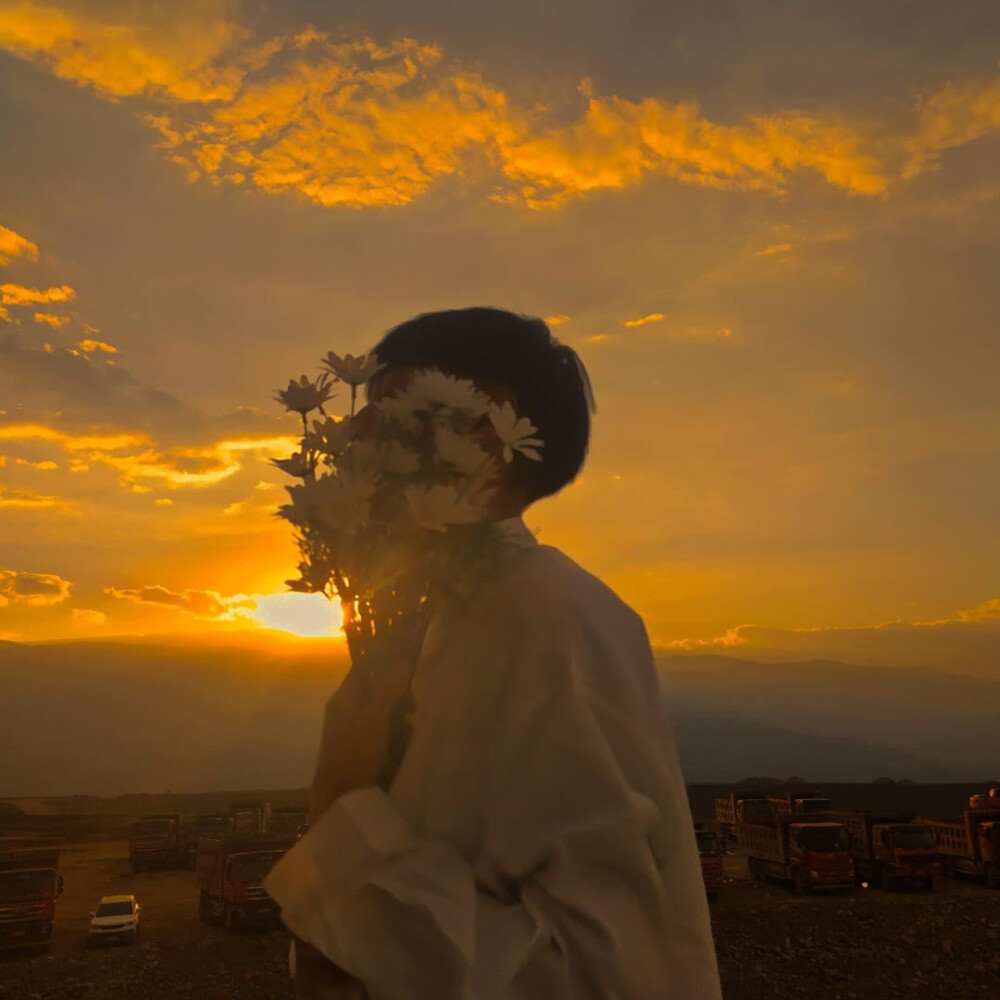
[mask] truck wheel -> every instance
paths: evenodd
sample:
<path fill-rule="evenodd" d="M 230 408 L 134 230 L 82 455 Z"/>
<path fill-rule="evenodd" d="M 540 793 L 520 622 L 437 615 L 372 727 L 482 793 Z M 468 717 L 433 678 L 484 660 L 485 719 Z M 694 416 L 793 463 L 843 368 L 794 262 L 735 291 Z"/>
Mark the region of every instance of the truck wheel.
<path fill-rule="evenodd" d="M 894 881 L 888 870 L 885 866 L 882 866 L 879 871 L 879 883 L 881 888 L 886 891 L 891 891 L 894 887 Z"/>
<path fill-rule="evenodd" d="M 928 875 L 924 877 L 922 885 L 923 890 L 929 892 L 933 890 L 934 884 L 933 875 Z"/>
<path fill-rule="evenodd" d="M 1000 869 L 996 864 L 988 863 L 985 865 L 984 878 L 986 885 L 991 888 L 1000 889 Z"/>
<path fill-rule="evenodd" d="M 808 885 L 803 877 L 801 869 L 795 868 L 793 875 L 792 884 L 793 892 L 797 894 L 804 894 L 808 892 Z"/>
<path fill-rule="evenodd" d="M 234 908 L 228 901 L 224 901 L 223 906 L 222 923 L 224 930 L 231 932 L 235 930 L 236 925 Z"/>

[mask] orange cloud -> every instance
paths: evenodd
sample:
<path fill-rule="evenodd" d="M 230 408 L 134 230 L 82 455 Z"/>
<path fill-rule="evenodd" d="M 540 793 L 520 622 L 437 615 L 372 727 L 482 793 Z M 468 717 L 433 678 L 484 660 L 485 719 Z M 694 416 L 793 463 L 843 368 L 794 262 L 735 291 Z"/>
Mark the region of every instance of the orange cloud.
<path fill-rule="evenodd" d="M 715 648 L 730 648 L 747 644 L 749 640 L 740 633 L 744 630 L 755 628 L 751 624 L 727 629 L 724 634 L 707 639 L 684 638 L 666 643 L 666 648 L 671 649 L 689 651 L 696 649 Z"/>
<path fill-rule="evenodd" d="M 982 603 L 971 609 L 960 611 L 957 616 L 959 621 L 968 622 L 1000 621 L 1000 598 L 993 598 Z"/>
<path fill-rule="evenodd" d="M 139 603 L 171 607 L 200 618 L 221 619 L 229 620 L 245 616 L 241 613 L 256 610 L 256 602 L 253 598 L 242 595 L 225 596 L 214 590 L 202 590 L 186 589 L 182 591 L 173 591 L 158 584 L 131 589 L 106 588 L 105 593 L 114 598 Z"/>
<path fill-rule="evenodd" d="M 35 573 L 5 569 L 0 571 L 0 606 L 17 603 L 35 607 L 48 606 L 62 602 L 69 597 L 72 583 L 55 574 Z"/>
<path fill-rule="evenodd" d="M 97 351 L 113 354 L 118 353 L 118 349 L 114 346 L 102 341 L 88 338 L 80 341 L 79 345 L 82 350 L 87 353 L 91 353 Z"/>
<path fill-rule="evenodd" d="M 754 253 L 755 257 L 764 257 L 787 253 L 793 248 L 793 244 L 789 243 L 782 243 L 770 245 Z"/>
<path fill-rule="evenodd" d="M 235 24 L 219 17 L 187 22 L 175 11 L 160 23 L 135 24 L 115 23 L 61 9 L 54 5 L 22 2 L 0 9 L 0 46 L 13 54 L 45 66 L 57 76 L 93 88 L 106 97 L 119 98 L 150 92 L 182 101 L 212 101 L 229 99 L 252 62 L 243 55 L 226 65 L 218 62 L 220 56 L 245 36 Z"/>
<path fill-rule="evenodd" d="M 75 290 L 66 285 L 44 289 L 31 288 L 12 283 L 0 284 L 0 304 L 18 306 L 37 303 L 47 303 L 73 301 L 76 295 Z"/>
<path fill-rule="evenodd" d="M 57 330 L 70 322 L 69 317 L 61 316 L 49 313 L 34 312 L 33 317 L 34 321 L 38 323 L 43 323 Z"/>
<path fill-rule="evenodd" d="M 910 158 L 903 172 L 904 178 L 912 178 L 925 170 L 936 166 L 942 152 L 975 141 L 1000 129 L 1000 77 L 982 77 L 948 85 L 919 102 L 919 127 L 906 143 Z"/>
<path fill-rule="evenodd" d="M 796 172 L 810 171 L 850 193 L 874 194 L 887 187 L 880 158 L 864 149 L 866 137 L 851 124 L 834 117 L 791 111 L 751 118 L 747 124 L 721 125 L 702 116 L 696 103 L 594 96 L 589 85 L 582 87 L 585 106 L 578 120 L 555 126 L 543 123 L 537 110 L 517 107 L 503 91 L 461 65 L 446 60 L 440 48 L 406 38 L 382 45 L 368 38 L 342 41 L 311 28 L 254 45 L 229 21 L 207 19 L 198 32 L 182 22 L 172 27 L 114 24 L 33 4 L 22 4 L 14 14 L 0 15 L 0 46 L 111 98 L 158 99 L 145 118 L 158 135 L 160 148 L 191 177 L 255 186 L 270 193 L 293 192 L 325 206 L 401 205 L 417 199 L 442 177 L 470 176 L 481 168 L 497 170 L 503 179 L 494 197 L 543 209 L 590 191 L 630 187 L 657 173 L 697 185 L 783 192 Z"/>
<path fill-rule="evenodd" d="M 1000 623 L 1000 596 L 945 618 L 927 621 L 889 621 L 871 625 L 819 626 L 788 629 L 778 629 L 749 624 L 726 629 L 723 634 L 708 638 L 687 637 L 665 643 L 663 648 L 687 651 L 708 651 L 721 647 L 749 647 L 753 650 L 781 649 L 786 652 L 817 656 L 826 650 L 841 648 L 835 655 L 844 656 L 857 655 L 856 650 L 864 648 L 875 660 L 878 647 L 870 643 L 902 644 L 911 639 L 916 643 L 931 643 L 938 636 L 954 636 L 964 630 L 991 629 L 995 633 L 995 626 Z M 933 656 L 933 646 L 925 650 Z"/>
<path fill-rule="evenodd" d="M 145 436 L 126 433 L 72 435 L 44 425 L 36 424 L 12 424 L 0 426 L 0 440 L 39 440 L 59 443 L 68 451 L 110 451 L 139 446 L 149 441 Z"/>
<path fill-rule="evenodd" d="M 38 249 L 36 244 L 6 227 L 0 225 L 0 265 L 9 263 L 11 259 L 22 257 L 35 262 L 38 257 Z"/>
<path fill-rule="evenodd" d="M 559 326 L 571 321 L 573 317 L 563 314 L 558 314 L 544 317 L 545 323 L 550 326 Z"/>
<path fill-rule="evenodd" d="M 58 469 L 58 465 L 54 462 L 48 460 L 38 461 L 31 461 L 21 458 L 17 458 L 16 464 L 22 466 L 29 467 L 39 471 L 53 471 Z"/>
<path fill-rule="evenodd" d="M 67 502 L 55 496 L 42 495 L 28 490 L 11 489 L 0 485 L 0 509 L 31 509 L 64 508 L 68 506 Z"/>
<path fill-rule="evenodd" d="M 83 628 L 89 628 L 98 627 L 106 623 L 107 615 L 103 612 L 93 609 L 73 608 L 71 615 L 72 623 L 74 627 Z"/>
<path fill-rule="evenodd" d="M 794 111 L 751 117 L 749 125 L 721 125 L 701 117 L 696 101 L 671 104 L 651 97 L 636 103 L 616 96 L 599 98 L 588 95 L 587 109 L 579 120 L 505 149 L 505 173 L 519 185 L 522 198 L 531 207 L 552 207 L 577 194 L 600 189 L 620 189 L 635 186 L 651 175 L 662 174 L 691 185 L 784 193 L 792 174 L 805 169 L 817 173 L 827 182 L 855 194 L 878 194 L 888 186 L 884 168 L 878 156 L 864 150 L 865 136 L 847 122 Z"/>
<path fill-rule="evenodd" d="M 942 151 L 975 140 L 1000 127 L 1000 82 L 986 78 L 951 84 L 918 102 L 911 127 L 858 123 L 830 111 L 782 110 L 724 124 L 705 117 L 697 102 L 596 95 L 588 80 L 580 86 L 582 107 L 575 119 L 552 122 L 543 108 L 518 106 L 504 91 L 433 46 L 407 37 L 383 45 L 369 38 L 340 39 L 311 27 L 258 42 L 215 8 L 188 16 L 144 10 L 140 19 L 113 21 L 52 5 L 24 2 L 0 12 L 0 47 L 112 100 L 135 100 L 165 156 L 183 168 L 189 178 L 256 187 L 268 193 L 292 193 L 325 206 L 387 206 L 411 203 L 444 178 L 496 176 L 495 199 L 543 210 L 594 191 L 624 189 L 659 175 L 690 185 L 783 194 L 798 175 L 809 174 L 854 195 L 879 195 L 897 176 L 912 176 L 934 163 Z"/>
<path fill-rule="evenodd" d="M 26 424 L 0 426 L 0 440 L 40 440 L 54 443 L 75 456 L 84 453 L 84 462 L 101 463 L 118 471 L 123 483 L 134 487 L 139 480 L 158 481 L 171 488 L 209 486 L 226 480 L 242 469 L 247 455 L 263 458 L 287 455 L 297 444 L 297 438 L 284 435 L 263 438 L 225 439 L 204 447 L 158 448 L 147 436 L 123 432 L 110 434 L 69 434 L 44 425 Z M 81 459 L 75 458 L 79 469 Z"/>
<path fill-rule="evenodd" d="M 289 454 L 298 440 L 286 435 L 271 438 L 255 439 L 224 440 L 203 448 L 176 448 L 163 451 L 151 447 L 132 455 L 98 454 L 91 456 L 92 460 L 100 461 L 118 470 L 126 483 L 139 479 L 159 481 L 170 488 L 209 486 L 226 480 L 244 468 L 243 456 L 251 453 L 263 457 L 276 457 Z"/>
<path fill-rule="evenodd" d="M 626 327 L 635 328 L 643 326 L 648 324 L 662 321 L 666 317 L 661 313 L 652 313 L 642 317 L 629 320 L 624 320 L 623 323 Z"/>

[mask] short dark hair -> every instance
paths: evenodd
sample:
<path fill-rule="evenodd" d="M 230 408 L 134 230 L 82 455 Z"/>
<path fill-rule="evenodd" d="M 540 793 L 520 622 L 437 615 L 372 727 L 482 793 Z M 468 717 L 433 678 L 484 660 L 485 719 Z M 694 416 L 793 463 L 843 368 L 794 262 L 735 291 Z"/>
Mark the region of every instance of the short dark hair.
<path fill-rule="evenodd" d="M 373 350 L 386 368 L 425 367 L 470 380 L 481 386 L 504 386 L 514 394 L 518 415 L 529 417 L 544 442 L 541 463 L 516 454 L 511 468 L 518 483 L 523 487 L 530 502 L 556 493 L 577 476 L 587 455 L 590 433 L 590 392 L 585 373 L 573 349 L 556 341 L 544 320 L 494 308 L 478 307 L 421 314 L 389 330 Z"/>

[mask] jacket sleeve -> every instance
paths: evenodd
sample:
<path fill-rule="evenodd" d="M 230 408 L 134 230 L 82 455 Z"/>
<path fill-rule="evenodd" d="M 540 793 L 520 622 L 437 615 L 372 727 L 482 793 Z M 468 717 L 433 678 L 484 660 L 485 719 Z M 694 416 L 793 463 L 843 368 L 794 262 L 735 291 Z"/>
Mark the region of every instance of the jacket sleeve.
<path fill-rule="evenodd" d="M 272 873 L 266 884 L 292 931 L 364 983 L 373 1000 L 492 1000 L 586 998 L 720 1000 L 720 993 L 703 886 L 684 786 L 671 741 L 665 736 L 652 656 L 640 623 L 609 644 L 591 622 L 556 619 L 535 628 L 516 643 L 518 656 L 499 696 L 488 770 L 483 851 L 473 863 L 443 841 L 422 837 L 404 821 L 388 795 L 368 788 L 341 797 Z"/>

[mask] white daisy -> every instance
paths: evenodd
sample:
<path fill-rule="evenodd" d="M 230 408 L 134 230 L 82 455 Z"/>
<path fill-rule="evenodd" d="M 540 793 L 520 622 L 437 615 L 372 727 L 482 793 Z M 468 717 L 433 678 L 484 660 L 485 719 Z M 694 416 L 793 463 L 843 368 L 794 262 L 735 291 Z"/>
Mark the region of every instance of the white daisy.
<path fill-rule="evenodd" d="M 489 404 L 489 417 L 495 431 L 502 444 L 504 462 L 511 463 L 515 451 L 532 460 L 541 462 L 541 456 L 537 449 L 543 447 L 544 443 L 541 439 L 532 436 L 538 431 L 526 416 L 519 419 L 510 401 L 505 401 L 502 405 L 494 403 Z"/>
<path fill-rule="evenodd" d="M 331 350 L 322 362 L 326 370 L 348 385 L 355 387 L 365 385 L 379 369 L 379 363 L 375 354 L 371 352 L 357 357 L 347 354 L 342 358 Z"/>
<path fill-rule="evenodd" d="M 330 398 L 332 390 L 325 376 L 321 376 L 316 382 L 312 382 L 305 374 L 298 381 L 290 380 L 288 386 L 285 390 L 277 390 L 274 398 L 285 406 L 287 410 L 303 415 L 321 406 Z"/>
<path fill-rule="evenodd" d="M 473 417 L 480 417 L 486 414 L 489 401 L 488 397 L 476 388 L 472 380 L 456 378 L 433 369 L 417 371 L 404 394 L 413 397 L 415 407 L 419 410 L 443 408 L 467 414 Z"/>

